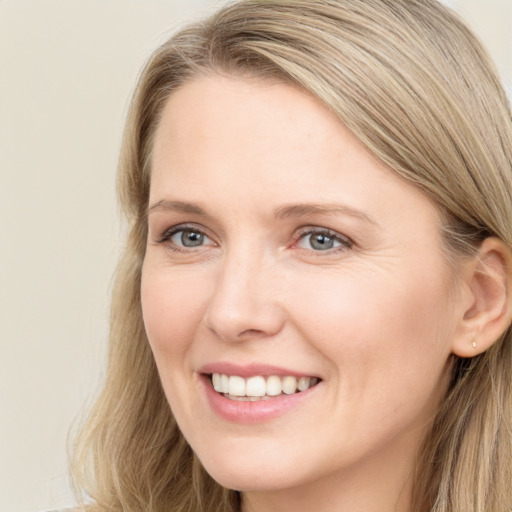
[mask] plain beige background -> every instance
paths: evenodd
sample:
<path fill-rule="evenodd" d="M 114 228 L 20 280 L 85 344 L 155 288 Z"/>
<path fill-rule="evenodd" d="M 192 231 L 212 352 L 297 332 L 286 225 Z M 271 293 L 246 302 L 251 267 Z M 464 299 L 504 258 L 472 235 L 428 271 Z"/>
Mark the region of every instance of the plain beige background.
<path fill-rule="evenodd" d="M 209 12 L 223 0 L 0 0 L 0 510 L 8 512 L 34 512 L 73 504 L 66 476 L 66 440 L 68 429 L 96 393 L 103 372 L 111 275 L 122 243 L 122 230 L 115 201 L 115 171 L 124 116 L 138 70 L 148 55 L 176 26 L 200 13 Z M 448 3 L 459 9 L 481 35 L 496 60 L 510 91 L 512 84 L 512 0 L 453 0 Z"/>

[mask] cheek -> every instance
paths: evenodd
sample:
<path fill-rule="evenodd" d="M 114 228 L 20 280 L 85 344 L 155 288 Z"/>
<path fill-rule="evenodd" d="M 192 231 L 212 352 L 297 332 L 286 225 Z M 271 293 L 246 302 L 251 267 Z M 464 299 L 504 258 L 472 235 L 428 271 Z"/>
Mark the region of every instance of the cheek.
<path fill-rule="evenodd" d="M 189 378 L 192 374 L 191 347 L 203 315 L 201 286 L 196 280 L 157 266 L 145 265 L 142 272 L 141 291 L 141 302 L 145 329 L 167 400 L 178 423 L 187 432 L 194 432 L 194 425 L 189 423 L 189 418 L 194 417 L 193 409 L 196 402 L 193 398 L 195 390 L 195 382 Z"/>
<path fill-rule="evenodd" d="M 157 268 L 148 264 L 144 266 L 142 274 L 141 291 L 141 299 L 143 316 L 146 332 L 157 363 L 160 365 L 160 357 L 170 353 L 174 357 L 168 361 L 176 360 L 175 357 L 184 354 L 187 350 L 202 317 L 205 298 L 197 278 L 192 278 L 188 275 L 182 276 Z"/>
<path fill-rule="evenodd" d="M 378 386 L 383 392 L 407 382 L 413 384 L 423 377 L 433 385 L 437 376 L 444 370 L 449 354 L 450 339 L 453 334 L 452 316 L 450 311 L 448 290 L 441 277 L 435 279 L 423 269 L 413 272 L 389 274 L 367 270 L 356 275 L 347 273 L 336 278 L 315 276 L 313 282 L 305 278 L 300 281 L 300 289 L 295 288 L 295 324 L 300 325 L 303 333 L 330 362 L 334 371 L 339 371 L 354 397 L 363 392 L 367 386 Z M 423 379 L 420 385 L 425 386 Z"/>
<path fill-rule="evenodd" d="M 302 326 L 302 334 L 322 355 L 329 369 L 328 380 L 334 384 L 330 390 L 332 401 L 331 417 L 335 430 L 346 432 L 346 440 L 353 450 L 373 449 L 380 444 L 387 445 L 399 432 L 421 432 L 423 427 L 433 416 L 447 384 L 449 352 L 447 341 L 452 333 L 443 282 L 431 283 L 428 276 L 416 274 L 414 279 L 387 280 L 382 274 L 359 273 L 358 277 L 347 275 L 337 280 L 336 290 L 327 289 L 316 279 L 316 287 L 310 282 L 303 282 L 303 291 L 309 290 L 308 296 L 296 301 L 297 324 Z M 298 289 L 295 297 L 302 296 Z"/>

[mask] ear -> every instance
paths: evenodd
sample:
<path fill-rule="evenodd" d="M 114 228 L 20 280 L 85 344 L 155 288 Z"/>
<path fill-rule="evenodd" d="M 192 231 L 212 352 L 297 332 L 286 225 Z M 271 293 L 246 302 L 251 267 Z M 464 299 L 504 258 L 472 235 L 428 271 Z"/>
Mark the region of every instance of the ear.
<path fill-rule="evenodd" d="M 460 357 L 472 357 L 484 352 L 496 342 L 510 324 L 512 319 L 512 256 L 510 251 L 500 239 L 493 237 L 489 237 L 483 241 L 476 256 L 472 257 L 466 269 L 464 280 L 467 286 L 467 294 L 464 299 L 463 314 L 459 328 L 452 344 L 452 353 Z"/>

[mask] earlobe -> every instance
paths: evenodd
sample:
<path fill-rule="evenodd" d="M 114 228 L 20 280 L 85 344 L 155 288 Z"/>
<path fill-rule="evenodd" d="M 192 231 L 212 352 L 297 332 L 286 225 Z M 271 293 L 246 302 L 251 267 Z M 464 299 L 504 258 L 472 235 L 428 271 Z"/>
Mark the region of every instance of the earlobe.
<path fill-rule="evenodd" d="M 484 352 L 494 344 L 511 323 L 512 315 L 512 256 L 510 251 L 502 241 L 494 237 L 489 237 L 482 242 L 477 254 L 469 264 L 467 278 L 468 301 L 460 321 L 460 326 L 452 344 L 452 352 L 459 357 L 472 357 Z"/>

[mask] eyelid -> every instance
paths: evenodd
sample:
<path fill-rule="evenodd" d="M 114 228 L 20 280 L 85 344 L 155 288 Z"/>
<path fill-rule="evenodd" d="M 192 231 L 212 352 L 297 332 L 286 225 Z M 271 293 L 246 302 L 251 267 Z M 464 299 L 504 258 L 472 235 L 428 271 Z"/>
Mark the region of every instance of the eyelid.
<path fill-rule="evenodd" d="M 313 249 L 309 249 L 299 248 L 299 249 L 313 253 L 322 254 L 326 254 L 344 251 L 353 247 L 354 243 L 350 237 L 331 229 L 319 226 L 306 226 L 299 229 L 294 236 L 293 247 L 303 238 L 309 235 L 317 233 L 324 233 L 334 238 L 341 243 L 341 246 L 323 251 L 316 251 Z"/>
<path fill-rule="evenodd" d="M 332 229 L 320 226 L 315 226 L 311 225 L 299 228 L 293 236 L 291 247 L 317 255 L 326 255 L 346 251 L 354 246 L 353 240 L 349 237 L 339 232 Z M 155 243 L 160 244 L 171 243 L 173 249 L 179 251 L 187 251 L 192 249 L 176 245 L 170 241 L 173 236 L 181 231 L 191 230 L 204 235 L 211 243 L 216 244 L 213 238 L 204 227 L 194 223 L 181 223 L 165 229 L 155 240 Z M 316 233 L 324 233 L 336 239 L 342 245 L 323 251 L 317 251 L 313 249 L 308 249 L 296 247 L 298 242 L 303 238 Z M 208 246 L 212 244 L 205 244 L 197 248 Z"/>
<path fill-rule="evenodd" d="M 169 242 L 172 237 L 173 236 L 181 231 L 194 231 L 199 233 L 205 236 L 209 240 L 213 241 L 212 237 L 206 232 L 208 231 L 196 224 L 192 223 L 182 223 L 165 229 L 157 238 L 155 242 L 160 244 L 164 243 Z"/>

